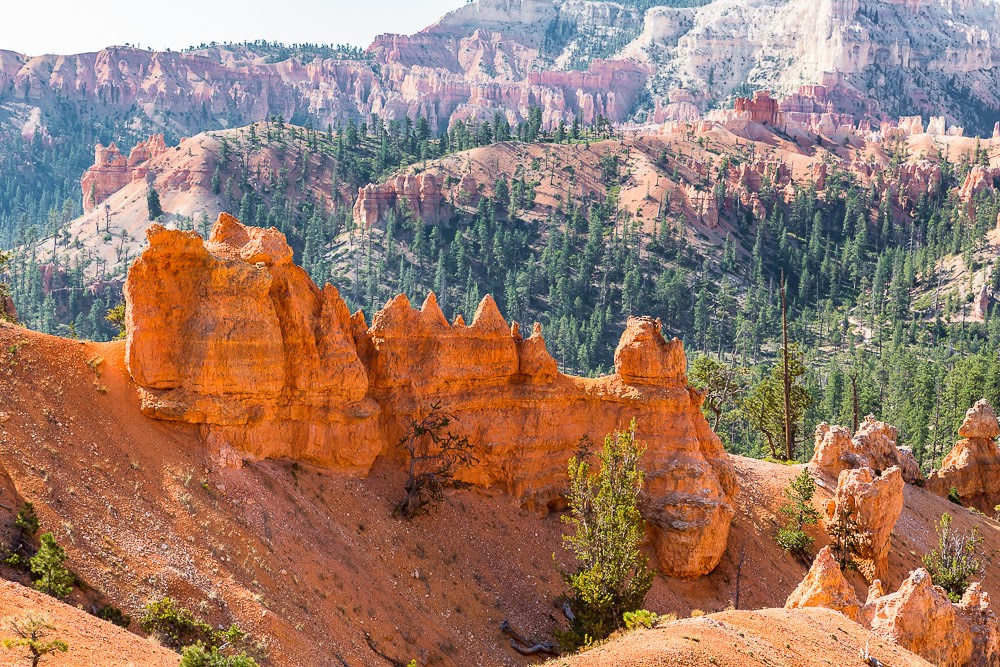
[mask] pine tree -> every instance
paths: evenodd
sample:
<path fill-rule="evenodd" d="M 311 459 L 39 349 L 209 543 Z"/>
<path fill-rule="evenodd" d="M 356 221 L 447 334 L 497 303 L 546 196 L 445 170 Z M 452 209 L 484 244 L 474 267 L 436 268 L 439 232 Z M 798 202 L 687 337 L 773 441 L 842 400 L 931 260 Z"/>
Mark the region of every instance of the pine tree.
<path fill-rule="evenodd" d="M 785 490 L 786 503 L 780 511 L 788 517 L 788 522 L 784 528 L 779 530 L 777 537 L 777 542 L 783 549 L 796 554 L 804 554 L 814 541 L 812 537 L 805 533 L 803 528 L 808 525 L 814 525 L 819 522 L 820 512 L 813 507 L 812 502 L 817 485 L 806 467 L 797 475 Z"/>
<path fill-rule="evenodd" d="M 64 565 L 68 558 L 63 548 L 58 545 L 51 533 L 46 533 L 41 536 L 39 550 L 30 560 L 30 567 L 34 580 L 34 587 L 38 590 L 51 596 L 61 599 L 69 595 L 72 590 L 76 578 Z"/>
<path fill-rule="evenodd" d="M 570 629 L 558 638 L 569 648 L 576 648 L 592 641 L 600 641 L 624 624 L 623 614 L 641 609 L 654 577 L 640 548 L 645 532 L 645 523 L 638 510 L 638 495 L 642 487 L 644 476 L 638 465 L 644 450 L 635 439 L 636 425 L 634 419 L 628 431 L 606 435 L 603 451 L 598 456 L 601 467 L 596 474 L 592 474 L 587 452 L 584 448 L 570 460 L 568 470 L 570 486 L 568 498 L 570 513 L 564 520 L 574 528 L 574 533 L 564 538 L 566 547 L 575 555 L 578 568 L 564 576 L 570 591 L 570 603 L 575 615 Z"/>
<path fill-rule="evenodd" d="M 162 217 L 164 213 L 161 204 L 159 194 L 152 183 L 148 187 L 146 200 L 147 204 L 148 214 L 150 220 L 156 220 Z"/>

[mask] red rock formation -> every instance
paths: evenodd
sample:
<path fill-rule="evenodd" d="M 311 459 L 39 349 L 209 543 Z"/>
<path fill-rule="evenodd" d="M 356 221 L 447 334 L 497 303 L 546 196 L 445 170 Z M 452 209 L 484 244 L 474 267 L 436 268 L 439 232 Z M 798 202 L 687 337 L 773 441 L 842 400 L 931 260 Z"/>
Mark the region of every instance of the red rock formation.
<path fill-rule="evenodd" d="M 970 629 L 958 616 L 956 607 L 949 600 L 944 590 L 932 584 L 930 574 L 924 569 L 915 570 L 895 593 L 878 598 L 865 608 L 864 614 L 873 632 L 894 642 L 934 664 L 943 667 L 972 667 L 973 640 Z"/>
<path fill-rule="evenodd" d="M 1000 435 L 1000 428 L 995 411 L 984 398 L 969 409 L 959 430 L 960 440 L 942 462 L 942 468 L 929 476 L 927 489 L 946 497 L 954 486 L 963 503 L 972 505 L 990 513 L 1000 501 L 1000 452 L 996 440 Z"/>
<path fill-rule="evenodd" d="M 204 424 L 206 439 L 217 449 L 233 448 L 255 456 L 289 456 L 355 471 L 366 471 L 379 451 L 377 405 L 367 397 L 368 379 L 352 340 L 348 309 L 332 286 L 319 290 L 300 267 L 293 265 L 291 250 L 278 231 L 244 227 L 229 215 L 221 215 L 207 244 L 194 232 L 169 231 L 155 224 L 148 231 L 149 247 L 132 266 L 125 286 L 127 330 L 126 363 L 140 390 L 144 414 L 158 418 Z"/>
<path fill-rule="evenodd" d="M 934 193 L 939 188 L 942 178 L 942 172 L 939 164 L 925 159 L 905 163 L 899 167 L 897 178 L 901 195 L 905 195 L 907 201 L 905 203 L 911 206 L 919 199 L 921 195 Z"/>
<path fill-rule="evenodd" d="M 858 621 L 861 606 L 854 590 L 844 577 L 840 567 L 832 553 L 831 549 L 828 545 L 818 553 L 808 573 L 788 598 L 785 605 L 786 609 L 814 607 L 822 607 L 839 611 L 852 620 Z"/>
<path fill-rule="evenodd" d="M 969 171 L 959 190 L 959 197 L 967 206 L 967 211 L 971 217 L 975 215 L 975 197 L 983 191 L 994 189 L 1000 180 L 1000 167 L 992 168 L 975 165 Z"/>
<path fill-rule="evenodd" d="M 442 185 L 438 176 L 429 173 L 401 175 L 383 184 L 370 184 L 360 188 L 353 212 L 355 222 L 364 227 L 383 226 L 389 209 L 399 212 L 402 206 L 410 214 L 420 218 L 429 224 L 440 224 L 446 222 L 450 215 L 450 208 L 446 205 L 442 193 Z"/>
<path fill-rule="evenodd" d="M 773 126 L 777 125 L 779 112 L 777 100 L 773 99 L 768 91 L 756 91 L 752 99 L 746 98 L 736 98 L 734 107 L 737 112 L 748 112 L 752 121 L 760 124 Z"/>
<path fill-rule="evenodd" d="M 478 463 L 460 474 L 466 483 L 503 488 L 528 506 L 543 508 L 559 501 L 565 482 L 565 465 L 584 435 L 599 438 L 636 420 L 638 437 L 646 444 L 644 510 L 662 571 L 683 578 L 711 572 L 724 552 L 734 511 L 735 477 L 726 453 L 700 412 L 701 394 L 687 386 L 681 342 L 664 340 L 657 322 L 644 317 L 630 320 L 616 356 L 616 375 L 594 380 L 559 375 L 538 328 L 527 340 L 503 319 L 491 297 L 484 298 L 471 324 L 448 323 L 432 294 L 417 311 L 403 295 L 392 299 L 367 328 L 360 312 L 351 318 L 334 288 L 319 290 L 291 260 L 291 251 L 278 231 L 247 228 L 223 214 L 206 245 L 193 233 L 151 228 L 149 248 L 131 268 L 126 285 L 127 363 L 148 416 L 200 424 L 207 443 L 226 457 L 291 457 L 364 475 L 377 455 L 399 456 L 396 446 L 405 419 L 423 414 L 436 401 L 458 417 L 456 428 L 475 444 Z"/>
<path fill-rule="evenodd" d="M 1000 661 L 1000 628 L 995 614 L 990 607 L 989 597 L 977 581 L 969 587 L 959 604 L 952 604 L 943 589 L 933 585 L 930 574 L 924 569 L 914 570 L 895 593 L 885 595 L 879 580 L 872 582 L 866 603 L 859 611 L 855 594 L 826 547 L 817 557 L 808 574 L 788 599 L 786 608 L 818 606 L 837 610 L 871 630 L 873 634 L 889 640 L 935 664 L 947 667 L 995 667 Z"/>
<path fill-rule="evenodd" d="M 98 143 L 95 149 L 95 164 L 83 174 L 81 180 L 84 213 L 88 213 L 109 196 L 134 181 L 146 179 L 148 172 L 146 163 L 151 159 L 165 152 L 166 148 L 162 134 L 154 134 L 146 141 L 141 141 L 133 147 L 127 160 L 113 141 L 107 148 Z"/>
<path fill-rule="evenodd" d="M 835 497 L 829 501 L 827 509 L 828 523 L 850 509 L 852 518 L 857 522 L 859 530 L 866 538 L 859 554 L 860 569 L 868 581 L 885 578 L 888 573 L 888 556 L 892 531 L 902 511 L 904 482 L 898 467 L 891 467 L 876 478 L 869 467 L 841 471 L 838 481 Z"/>
<path fill-rule="evenodd" d="M 669 92 L 669 100 L 665 105 L 661 98 L 656 98 L 652 120 L 653 123 L 660 124 L 667 122 L 691 122 L 698 121 L 702 115 L 694 97 L 689 91 L 682 89 L 674 89 Z"/>
<path fill-rule="evenodd" d="M 988 313 L 989 306 L 992 302 L 988 283 L 984 283 L 979 293 L 973 303 L 973 317 L 983 321 L 985 320 Z"/>
<path fill-rule="evenodd" d="M 6 294 L 0 294 L 0 320 L 5 320 L 13 322 L 17 322 L 18 319 L 16 307 L 11 297 Z"/>
<path fill-rule="evenodd" d="M 896 446 L 897 429 L 868 415 L 860 426 L 857 434 L 851 439 L 849 429 L 822 423 L 816 428 L 814 454 L 810 462 L 822 471 L 838 477 L 844 470 L 867 467 L 877 472 L 894 466 L 899 467 L 904 481 L 911 483 L 922 483 L 924 478 L 910 448 Z"/>

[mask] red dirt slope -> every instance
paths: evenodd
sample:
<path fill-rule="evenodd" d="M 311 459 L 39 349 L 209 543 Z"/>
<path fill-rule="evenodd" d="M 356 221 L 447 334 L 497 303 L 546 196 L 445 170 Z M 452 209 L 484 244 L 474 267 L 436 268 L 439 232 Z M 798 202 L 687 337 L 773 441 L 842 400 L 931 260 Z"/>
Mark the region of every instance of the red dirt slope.
<path fill-rule="evenodd" d="M 176 667 L 180 658 L 176 653 L 126 631 L 114 625 L 36 591 L 11 582 L 0 580 L 0 638 L 14 637 L 10 627 L 11 620 L 21 619 L 28 614 L 42 617 L 56 628 L 47 639 L 61 639 L 68 644 L 69 652 L 48 654 L 40 663 L 46 667 Z M 0 649 L 0 667 L 29 665 L 31 660 L 23 656 L 22 649 Z"/>
<path fill-rule="evenodd" d="M 861 667 L 865 664 L 860 658 L 860 650 L 867 645 L 872 656 L 893 667 L 930 667 L 930 663 L 893 644 L 873 638 L 869 641 L 869 632 L 837 612 L 814 608 L 798 610 L 770 609 L 755 612 L 729 611 L 698 618 L 679 621 L 649 630 L 626 634 L 588 652 L 569 658 L 550 661 L 548 667 L 748 667 Z"/>

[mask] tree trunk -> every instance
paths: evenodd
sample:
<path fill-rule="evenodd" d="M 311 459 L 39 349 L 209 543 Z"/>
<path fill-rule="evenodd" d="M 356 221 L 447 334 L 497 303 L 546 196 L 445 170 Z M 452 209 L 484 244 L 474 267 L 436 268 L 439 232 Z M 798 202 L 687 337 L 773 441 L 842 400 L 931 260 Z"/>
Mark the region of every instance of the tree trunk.
<path fill-rule="evenodd" d="M 787 310 L 785 277 L 782 269 L 780 280 L 780 287 L 782 314 L 783 364 L 783 382 L 785 449 L 785 460 L 792 460 L 794 456 L 794 440 L 791 421 L 791 403 L 790 399 L 791 383 L 789 372 L 789 357 L 787 323 Z"/>
<path fill-rule="evenodd" d="M 856 434 L 859 426 L 859 407 L 858 402 L 857 379 L 857 372 L 851 375 L 852 395 L 853 419 L 853 429 L 852 433 Z"/>

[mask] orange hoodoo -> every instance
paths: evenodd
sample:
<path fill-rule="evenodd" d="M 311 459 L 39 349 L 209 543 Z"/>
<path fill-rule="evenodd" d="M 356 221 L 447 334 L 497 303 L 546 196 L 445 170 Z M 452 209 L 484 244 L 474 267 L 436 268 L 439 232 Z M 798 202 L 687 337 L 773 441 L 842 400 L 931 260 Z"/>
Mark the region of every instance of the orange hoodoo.
<path fill-rule="evenodd" d="M 460 418 L 456 426 L 475 445 L 478 462 L 460 476 L 471 484 L 501 487 L 528 506 L 543 508 L 556 502 L 564 491 L 567 462 L 584 434 L 597 439 L 636 420 L 638 437 L 648 446 L 642 462 L 646 472 L 643 505 L 661 570 L 672 576 L 693 577 L 711 572 L 724 552 L 734 511 L 735 474 L 721 443 L 701 413 L 702 395 L 687 385 L 682 344 L 664 339 L 658 322 L 648 318 L 630 318 L 615 356 L 616 374 L 594 380 L 559 374 L 538 326 L 527 340 L 504 320 L 492 298 L 485 296 L 470 325 L 449 324 L 432 293 L 417 311 L 403 295 L 393 298 L 367 328 L 360 312 L 351 317 L 335 287 L 318 288 L 292 260 L 292 252 L 279 231 L 247 227 L 223 213 L 206 243 L 197 234 L 153 225 L 148 232 L 150 246 L 131 267 L 126 285 L 127 367 L 138 386 L 146 416 L 200 424 L 207 444 L 225 457 L 288 457 L 364 475 L 379 455 L 394 456 L 403 421 L 437 402 Z"/>

